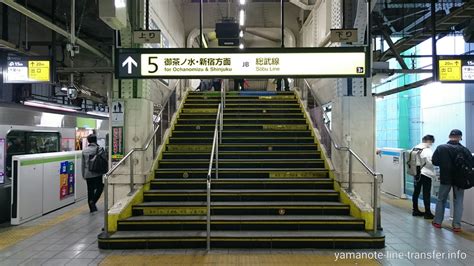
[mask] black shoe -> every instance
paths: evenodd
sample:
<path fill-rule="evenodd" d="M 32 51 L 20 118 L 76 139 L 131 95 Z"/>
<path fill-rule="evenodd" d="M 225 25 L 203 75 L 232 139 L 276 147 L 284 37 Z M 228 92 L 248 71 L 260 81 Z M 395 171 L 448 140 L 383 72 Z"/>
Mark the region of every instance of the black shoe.
<path fill-rule="evenodd" d="M 425 214 L 425 213 L 418 210 L 414 210 L 412 213 L 413 216 L 424 216 Z"/>
<path fill-rule="evenodd" d="M 430 220 L 434 219 L 434 215 L 431 213 L 425 213 L 424 215 L 424 219 Z"/>
<path fill-rule="evenodd" d="M 89 202 L 89 206 L 90 212 L 91 213 L 98 211 L 97 207 L 96 207 L 95 203 L 91 202 Z"/>

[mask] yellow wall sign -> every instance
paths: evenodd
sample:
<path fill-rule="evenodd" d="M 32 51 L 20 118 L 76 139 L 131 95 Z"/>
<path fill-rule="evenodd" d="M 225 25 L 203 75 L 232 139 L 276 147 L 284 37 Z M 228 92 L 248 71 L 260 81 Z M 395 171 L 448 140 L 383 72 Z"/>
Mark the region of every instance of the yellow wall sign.
<path fill-rule="evenodd" d="M 462 81 L 462 61 L 460 60 L 439 60 L 439 80 L 442 81 Z"/>
<path fill-rule="evenodd" d="M 41 61 L 28 61 L 28 75 L 29 79 L 33 81 L 48 82 L 50 81 L 50 61 L 43 60 Z"/>

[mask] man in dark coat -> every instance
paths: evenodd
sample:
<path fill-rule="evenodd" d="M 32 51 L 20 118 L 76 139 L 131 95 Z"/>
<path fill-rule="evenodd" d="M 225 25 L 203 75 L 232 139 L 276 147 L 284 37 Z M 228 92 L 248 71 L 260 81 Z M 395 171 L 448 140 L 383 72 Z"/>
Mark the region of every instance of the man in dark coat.
<path fill-rule="evenodd" d="M 455 186 L 454 180 L 457 178 L 462 178 L 460 175 L 460 170 L 455 164 L 455 159 L 461 153 L 468 161 L 472 162 L 472 154 L 467 148 L 460 144 L 462 137 L 462 131 L 455 129 L 451 131 L 449 138 L 449 143 L 438 146 L 433 155 L 432 160 L 433 164 L 440 167 L 440 184 L 435 216 L 432 225 L 437 228 L 440 228 L 443 221 L 446 204 L 450 190 L 453 189 L 454 202 L 452 207 L 454 207 L 453 224 L 452 224 L 454 232 L 461 232 L 461 223 L 463 208 L 464 189 Z"/>

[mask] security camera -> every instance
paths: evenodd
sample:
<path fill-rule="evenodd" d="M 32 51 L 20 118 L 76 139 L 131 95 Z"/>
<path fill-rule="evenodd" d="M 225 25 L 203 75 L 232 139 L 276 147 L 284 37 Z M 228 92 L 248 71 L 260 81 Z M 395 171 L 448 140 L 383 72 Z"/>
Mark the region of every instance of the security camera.
<path fill-rule="evenodd" d="M 73 86 L 69 86 L 67 89 L 67 92 L 68 98 L 73 100 L 77 98 L 78 94 L 78 93 L 77 89 Z"/>

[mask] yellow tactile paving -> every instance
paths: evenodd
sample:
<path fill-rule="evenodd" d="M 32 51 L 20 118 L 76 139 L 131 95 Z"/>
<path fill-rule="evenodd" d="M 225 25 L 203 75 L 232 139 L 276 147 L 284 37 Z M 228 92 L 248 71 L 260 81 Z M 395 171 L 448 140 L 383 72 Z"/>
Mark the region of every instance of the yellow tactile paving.
<path fill-rule="evenodd" d="M 111 255 L 105 258 L 100 265 L 108 266 L 125 265 L 210 265 L 217 265 L 221 266 L 232 265 L 259 266 L 264 266 L 283 265 L 287 266 L 294 265 L 356 265 L 381 265 L 375 260 L 358 260 L 352 259 L 340 261 L 335 261 L 335 256 L 327 255 L 301 254 L 213 254 L 193 255 L 177 254 L 175 255 Z"/>
<path fill-rule="evenodd" d="M 0 230 L 0 251 L 21 241 L 29 238 L 50 228 L 73 217 L 86 210 L 88 206 L 84 205 L 73 209 L 65 213 L 58 216 L 55 216 L 49 219 L 34 225 L 23 225 L 5 228 Z"/>
<path fill-rule="evenodd" d="M 412 208 L 412 204 L 411 200 L 402 199 L 387 197 L 389 196 L 382 196 L 382 200 L 390 205 L 398 207 L 407 211 L 407 215 L 411 215 Z M 474 232 L 473 227 L 469 226 L 464 226 L 462 232 L 456 234 L 464 238 L 469 240 L 474 241 Z M 445 221 L 443 223 L 443 228 L 447 229 L 451 229 L 452 227 L 450 223 L 451 222 Z M 431 223 L 431 220 L 424 220 L 428 223 Z"/>

